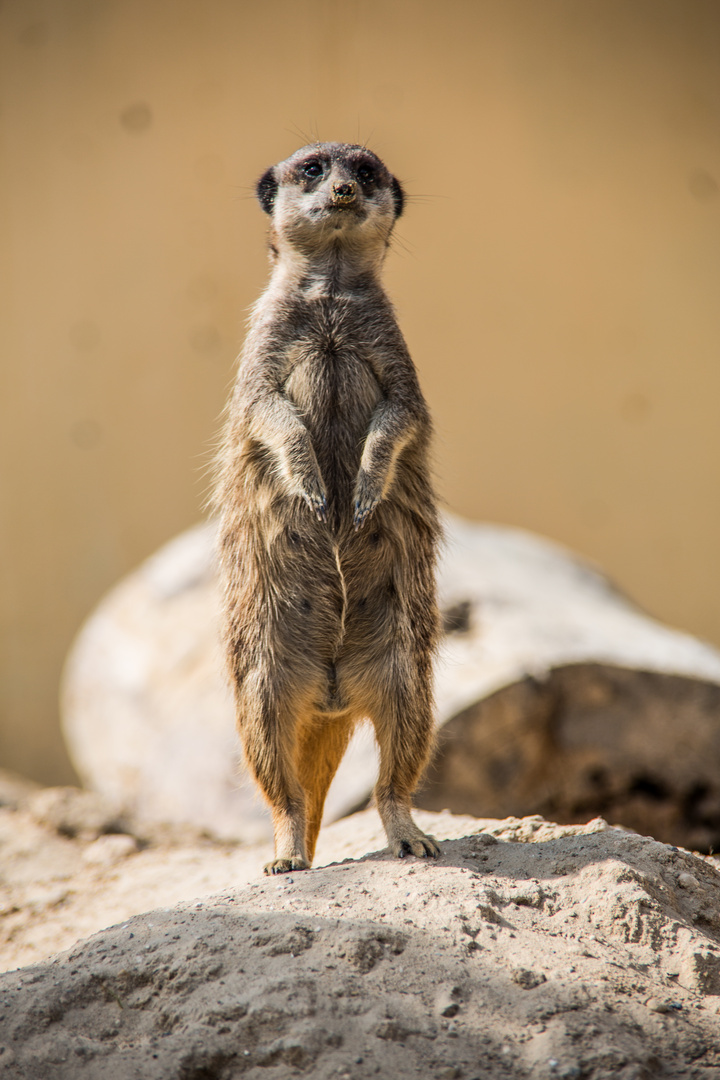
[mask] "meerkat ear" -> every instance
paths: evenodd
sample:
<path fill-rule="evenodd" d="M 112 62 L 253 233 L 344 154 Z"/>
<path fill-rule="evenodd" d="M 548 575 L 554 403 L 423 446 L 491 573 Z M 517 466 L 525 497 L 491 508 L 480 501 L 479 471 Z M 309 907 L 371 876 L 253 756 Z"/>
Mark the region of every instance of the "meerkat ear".
<path fill-rule="evenodd" d="M 256 194 L 263 210 L 268 214 L 272 214 L 276 195 L 278 187 L 278 182 L 275 175 L 274 167 L 270 167 L 259 180 L 256 187 Z"/>
<path fill-rule="evenodd" d="M 391 184 L 395 208 L 396 218 L 401 216 L 404 208 L 405 198 L 405 194 L 399 181 L 393 176 Z"/>

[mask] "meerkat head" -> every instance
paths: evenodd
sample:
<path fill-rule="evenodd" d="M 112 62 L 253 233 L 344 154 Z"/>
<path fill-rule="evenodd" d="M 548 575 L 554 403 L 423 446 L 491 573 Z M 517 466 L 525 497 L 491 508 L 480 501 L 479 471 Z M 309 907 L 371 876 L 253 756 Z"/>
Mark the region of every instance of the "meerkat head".
<path fill-rule="evenodd" d="M 303 147 L 286 160 L 267 170 L 257 183 L 257 195 L 262 207 L 272 218 L 271 249 L 278 253 L 289 246 L 308 256 L 346 249 L 356 258 L 364 254 L 372 260 L 382 259 L 395 221 L 403 211 L 404 193 L 400 184 L 376 155 L 362 146 L 337 143 L 318 143 Z"/>

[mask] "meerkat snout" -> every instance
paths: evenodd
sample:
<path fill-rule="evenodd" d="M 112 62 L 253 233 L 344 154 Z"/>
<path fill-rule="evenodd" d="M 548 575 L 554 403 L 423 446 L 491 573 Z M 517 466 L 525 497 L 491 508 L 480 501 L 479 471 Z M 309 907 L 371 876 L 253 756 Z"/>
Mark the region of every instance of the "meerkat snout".
<path fill-rule="evenodd" d="M 332 188 L 334 201 L 344 203 L 349 203 L 355 200 L 357 191 L 355 183 L 351 182 L 334 182 Z"/>

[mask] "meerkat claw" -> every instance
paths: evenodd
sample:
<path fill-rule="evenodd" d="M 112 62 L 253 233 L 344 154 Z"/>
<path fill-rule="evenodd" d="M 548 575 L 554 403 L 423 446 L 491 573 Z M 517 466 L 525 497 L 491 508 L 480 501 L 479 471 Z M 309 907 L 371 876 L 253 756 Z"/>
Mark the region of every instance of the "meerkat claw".
<path fill-rule="evenodd" d="M 278 858 L 264 865 L 264 873 L 269 876 L 272 876 L 284 873 L 309 869 L 309 863 L 305 860 L 297 856 L 290 858 Z"/>
<path fill-rule="evenodd" d="M 374 502 L 361 504 L 358 502 L 355 503 L 354 523 L 354 531 L 357 532 L 363 527 L 370 515 L 377 505 L 379 500 L 372 501 Z"/>
<path fill-rule="evenodd" d="M 311 495 L 303 492 L 306 503 L 311 510 L 315 515 L 317 520 L 326 525 L 328 520 L 327 509 L 327 501 L 325 495 Z"/>
<path fill-rule="evenodd" d="M 418 858 L 432 858 L 437 859 L 442 852 L 435 838 L 421 833 L 417 830 L 419 834 L 411 839 L 401 839 L 391 845 L 391 851 L 399 858 L 404 858 L 408 855 L 412 855 Z"/>
<path fill-rule="evenodd" d="M 436 859 L 441 856 L 441 850 L 435 838 L 431 836 L 424 836 L 423 845 L 425 849 L 424 853 L 424 857 L 427 857 Z"/>

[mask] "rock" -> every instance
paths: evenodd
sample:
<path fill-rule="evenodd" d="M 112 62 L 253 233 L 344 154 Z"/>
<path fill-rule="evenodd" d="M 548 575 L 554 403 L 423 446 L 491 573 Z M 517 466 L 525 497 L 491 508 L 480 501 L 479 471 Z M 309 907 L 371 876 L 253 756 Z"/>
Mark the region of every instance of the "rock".
<path fill-rule="evenodd" d="M 8 770 L 0 769 L 0 807 L 10 807 L 15 808 L 32 793 L 40 790 L 40 785 Z"/>
<path fill-rule="evenodd" d="M 110 866 L 121 861 L 129 855 L 138 850 L 138 844 L 136 838 L 132 836 L 121 834 L 102 836 L 93 841 L 83 853 L 85 863 Z"/>
<path fill-rule="evenodd" d="M 219 596 L 214 560 L 212 526 L 202 525 L 174 539 L 110 592 L 82 629 L 68 659 L 61 692 L 63 726 L 70 753 L 83 782 L 130 816 L 149 822 L 172 822 L 209 830 L 215 835 L 255 842 L 273 836 L 268 812 L 244 769 L 235 730 L 234 711 L 219 642 Z M 375 763 L 374 743 L 368 730 L 361 731 L 352 742 L 328 798 L 326 817 L 331 820 L 348 812 L 366 800 Z"/>
<path fill-rule="evenodd" d="M 671 1015 L 679 1015 L 682 1010 L 682 1004 L 676 1001 L 654 997 L 647 1000 L 646 1007 L 652 1011 L 657 1013 Z"/>
<path fill-rule="evenodd" d="M 689 952 L 685 957 L 680 969 L 680 980 L 682 984 L 691 987 L 701 994 L 720 995 L 720 950 L 716 944 L 704 944 L 700 950 Z"/>
<path fill-rule="evenodd" d="M 511 973 L 512 980 L 525 990 L 533 989 L 546 982 L 546 977 L 543 973 L 534 971 L 524 968 L 514 968 Z"/>
<path fill-rule="evenodd" d="M 17 839 L 14 857 L 3 859 L 11 876 L 36 890 L 46 884 L 40 862 L 44 845 L 64 844 L 75 856 L 62 903 L 41 912 L 15 890 L 16 913 L 8 911 L 7 885 L 0 883 L 0 924 L 3 961 L 16 954 L 23 935 L 36 942 L 39 922 L 57 929 L 48 949 L 87 921 L 88 912 L 118 921 L 57 956 L 0 976 L 0 1073 L 9 1080 L 153 1080 L 285 1076 L 297 1069 L 320 1080 L 337 1076 L 450 1077 L 565 1078 L 650 1077 L 687 1080 L 719 1069 L 717 966 L 708 959 L 720 955 L 720 928 L 698 923 L 693 892 L 678 884 L 679 875 L 691 873 L 713 908 L 720 908 L 720 874 L 712 861 L 596 821 L 586 826 L 564 826 L 538 819 L 479 820 L 418 812 L 420 825 L 442 841 L 439 861 L 389 859 L 376 813 L 369 810 L 330 826 L 321 835 L 318 869 L 277 880 L 258 874 L 265 852 L 194 839 L 184 847 L 156 842 L 124 854 L 121 871 L 81 858 L 100 841 L 59 835 L 50 823 L 41 828 L 25 809 L 0 808 L 0 835 Z M 474 921 L 478 902 L 491 902 L 506 914 L 505 925 Z M 472 928 L 479 948 L 467 953 L 468 927 Z M 139 912 L 137 904 L 154 899 L 154 909 Z M 679 971 L 668 994 L 668 974 Z M 543 904 L 523 902 L 541 894 Z M 480 869 L 474 857 L 488 855 Z"/>
<path fill-rule="evenodd" d="M 438 677 L 439 720 L 442 730 L 437 754 L 416 802 L 427 809 L 498 816 L 539 813 L 564 822 L 584 820 L 595 814 L 673 843 L 705 851 L 720 848 L 720 653 L 697 639 L 664 626 L 637 609 L 597 569 L 558 546 L 522 531 L 453 520 L 449 522 L 447 554 L 441 566 L 440 585 L 444 608 L 451 616 Z"/>
<path fill-rule="evenodd" d="M 451 1018 L 456 1016 L 460 1010 L 463 993 L 462 988 L 458 986 L 444 987 L 439 989 L 436 993 L 435 1002 L 435 1009 L 436 1013 L 445 1018 Z"/>
<path fill-rule="evenodd" d="M 175 539 L 112 590 L 85 625 L 69 657 L 61 696 L 65 735 L 73 760 L 85 784 L 136 816 L 152 820 L 183 822 L 257 840 L 267 833 L 266 815 L 250 785 L 237 768 L 238 750 L 234 729 L 233 711 L 217 640 L 218 600 L 210 526 L 201 526 Z"/>
<path fill-rule="evenodd" d="M 82 791 L 69 786 L 37 789 L 27 796 L 21 804 L 30 814 L 38 824 L 50 826 L 60 834 L 70 837 L 81 835 L 87 839 L 93 839 L 111 833 L 122 833 L 126 827 L 119 806 L 103 796 L 91 791 Z"/>
<path fill-rule="evenodd" d="M 720 654 L 691 637 L 663 626 L 636 609 L 600 572 L 553 543 L 515 529 L 473 524 L 449 517 L 439 583 L 446 632 L 437 671 L 438 723 L 442 730 L 438 753 L 417 802 L 422 807 L 496 816 L 541 813 L 563 821 L 582 820 L 597 814 L 674 843 L 707 850 L 720 844 Z M 81 631 L 67 661 L 62 694 L 63 725 L 71 756 L 84 783 L 137 817 L 204 827 L 219 836 L 255 841 L 271 835 L 268 816 L 240 762 L 232 707 L 219 644 L 219 605 L 211 526 L 204 524 L 174 539 L 107 595 Z M 376 776 L 376 755 L 370 731 L 365 727 L 354 739 L 328 795 L 325 820 L 333 820 L 366 803 Z"/>

